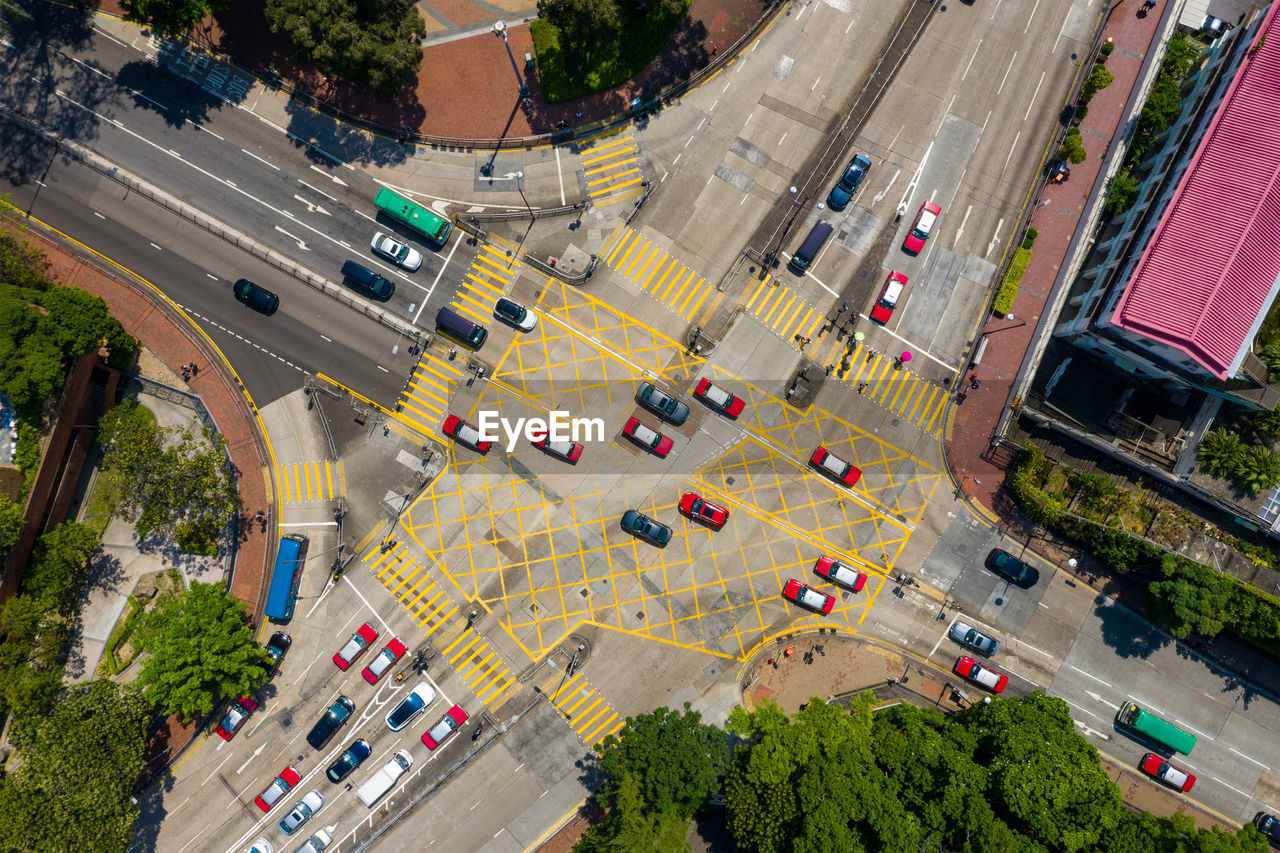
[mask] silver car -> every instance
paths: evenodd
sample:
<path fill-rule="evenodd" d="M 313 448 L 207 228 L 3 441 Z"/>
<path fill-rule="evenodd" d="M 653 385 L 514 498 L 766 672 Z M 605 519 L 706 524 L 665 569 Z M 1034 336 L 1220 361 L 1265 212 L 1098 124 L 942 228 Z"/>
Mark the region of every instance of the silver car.
<path fill-rule="evenodd" d="M 989 657 L 995 654 L 1000 648 L 1000 643 L 992 637 L 982 632 L 961 620 L 956 620 L 949 630 L 949 637 L 959 644 L 980 654 Z"/>
<path fill-rule="evenodd" d="M 305 794 L 295 806 L 279 823 L 280 829 L 287 835 L 291 835 L 315 813 L 323 806 L 323 798 L 317 790 L 313 790 Z"/>
<path fill-rule="evenodd" d="M 416 271 L 421 266 L 422 256 L 418 251 L 382 232 L 377 232 L 372 239 L 370 248 L 375 253 L 387 259 L 409 271 Z"/>

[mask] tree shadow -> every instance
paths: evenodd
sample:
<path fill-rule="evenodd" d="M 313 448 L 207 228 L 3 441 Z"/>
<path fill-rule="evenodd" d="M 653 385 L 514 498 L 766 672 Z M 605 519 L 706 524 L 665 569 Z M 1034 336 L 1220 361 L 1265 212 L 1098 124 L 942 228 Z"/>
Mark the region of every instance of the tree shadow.
<path fill-rule="evenodd" d="M 82 50 L 93 38 L 92 16 L 86 7 L 45 3 L 34 16 L 18 6 L 9 6 L 6 18 L 9 47 L 0 58 L 0 79 L 4 80 L 4 99 L 60 136 L 81 141 L 96 139 L 99 123 L 98 109 L 115 94 L 115 85 L 109 75 L 100 75 L 69 60 L 66 55 Z M 0 137 L 0 174 L 16 185 L 25 185 L 39 178 L 52 162 L 49 147 L 31 144 L 31 137 L 26 134 L 9 132 Z"/>
<path fill-rule="evenodd" d="M 1099 594 L 1094 600 L 1095 612 L 1099 620 L 1102 640 L 1115 651 L 1118 657 L 1146 659 L 1152 654 L 1173 642 L 1172 638 L 1160 629 L 1144 620 L 1143 616 L 1118 605 L 1107 596 Z"/>
<path fill-rule="evenodd" d="M 90 561 L 86 569 L 83 584 L 85 594 L 99 589 L 105 592 L 121 592 L 121 584 L 127 579 L 123 565 L 115 555 L 103 552 L 100 548 Z"/>
<path fill-rule="evenodd" d="M 221 109 L 227 103 L 224 99 L 195 84 L 171 67 L 141 60 L 125 64 L 118 74 L 118 83 L 128 90 L 135 106 L 153 111 L 172 127 L 180 128 L 189 123 L 202 123 L 208 121 L 210 113 Z"/>

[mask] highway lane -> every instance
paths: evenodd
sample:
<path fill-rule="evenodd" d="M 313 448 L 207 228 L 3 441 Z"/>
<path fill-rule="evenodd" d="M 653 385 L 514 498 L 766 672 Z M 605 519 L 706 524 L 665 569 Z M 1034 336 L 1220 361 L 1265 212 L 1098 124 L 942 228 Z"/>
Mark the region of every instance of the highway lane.
<path fill-rule="evenodd" d="M 387 405 L 392 405 L 415 361 L 397 334 L 324 296 L 136 194 L 124 192 L 119 185 L 83 165 L 53 158 L 50 150 L 47 169 L 38 182 L 24 185 L 0 184 L 17 206 L 151 282 L 187 311 L 223 350 L 260 407 L 300 387 L 306 374 L 323 373 Z M 281 298 L 280 310 L 268 318 L 234 301 L 230 284 L 244 276 L 276 292 Z"/>
<path fill-rule="evenodd" d="M 449 301 L 471 254 L 457 253 L 454 268 L 448 269 L 453 240 L 439 253 L 413 234 L 375 216 L 372 200 L 379 183 L 342 161 L 351 147 L 328 146 L 332 139 L 308 145 L 279 125 L 220 98 L 161 67 L 145 61 L 139 51 L 108 38 L 97 38 L 78 51 L 75 60 L 61 53 L 43 54 L 37 63 L 38 47 L 11 48 L 4 57 L 7 77 L 25 85 L 5 87 L 2 98 L 137 175 L 173 192 L 213 217 L 253 234 L 258 240 L 338 283 L 342 263 L 350 258 L 394 281 L 398 289 L 387 306 L 400 313 L 415 303 L 418 318 Z M 370 253 L 369 242 L 376 230 L 394 230 L 424 254 L 422 269 L 411 274 Z M 379 145 L 375 162 L 392 162 L 405 156 L 399 145 Z M 414 197 L 430 207 L 430 198 Z M 447 205 L 436 209 L 448 216 Z"/>

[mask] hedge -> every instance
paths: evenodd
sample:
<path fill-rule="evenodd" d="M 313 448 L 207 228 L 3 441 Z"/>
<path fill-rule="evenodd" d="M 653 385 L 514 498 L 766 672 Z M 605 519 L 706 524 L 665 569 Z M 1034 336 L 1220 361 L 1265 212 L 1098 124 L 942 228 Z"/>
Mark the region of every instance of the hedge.
<path fill-rule="evenodd" d="M 1020 247 L 1016 251 L 1009 268 L 997 291 L 992 308 L 993 313 L 1002 316 L 1009 314 L 1012 310 L 1021 280 L 1029 264 L 1031 253 L 1030 248 Z"/>

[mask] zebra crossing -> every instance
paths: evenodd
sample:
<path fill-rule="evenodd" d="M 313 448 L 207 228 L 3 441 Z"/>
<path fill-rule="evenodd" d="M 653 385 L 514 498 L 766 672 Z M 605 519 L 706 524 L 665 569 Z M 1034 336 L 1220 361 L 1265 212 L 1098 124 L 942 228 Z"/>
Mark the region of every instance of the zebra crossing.
<path fill-rule="evenodd" d="M 327 461 L 277 465 L 276 472 L 283 500 L 297 502 L 334 499 L 346 496 L 346 483 L 343 462 L 339 460 L 335 462 Z"/>
<path fill-rule="evenodd" d="M 451 308 L 458 313 L 469 316 L 473 321 L 487 326 L 493 319 L 493 306 L 497 299 L 505 295 L 513 281 L 519 276 L 520 262 L 513 254 L 509 255 L 500 248 L 490 243 L 484 243 L 459 286 L 451 303 Z"/>
<path fill-rule="evenodd" d="M 629 227 L 621 224 L 602 249 L 601 255 L 608 266 L 686 319 L 705 318 L 712 315 L 724 298 L 724 294 L 682 263 Z"/>
<path fill-rule="evenodd" d="M 895 361 L 892 356 L 879 353 L 853 338 L 852 334 L 840 334 L 828 326 L 827 314 L 784 285 L 773 285 L 771 276 L 759 282 L 744 304 L 745 309 L 782 338 L 794 341 L 811 361 L 830 368 L 829 372 L 858 390 L 860 394 L 932 434 L 939 434 L 949 395 L 946 389 L 917 375 Z"/>
<path fill-rule="evenodd" d="M 427 349 L 418 361 L 397 403 L 394 416 L 397 421 L 422 436 L 437 436 L 454 388 L 460 381 L 463 374 L 462 365 Z"/>
<path fill-rule="evenodd" d="M 522 687 L 504 661 L 482 635 L 471 629 L 469 621 L 458 609 L 451 599 L 434 581 L 425 567 L 402 545 L 384 551 L 372 551 L 363 561 L 389 592 L 411 615 L 415 623 L 439 651 L 439 655 L 461 678 L 487 708 L 499 708 L 518 693 Z"/>
<path fill-rule="evenodd" d="M 643 193 L 641 173 L 636 142 L 631 135 L 610 139 L 580 152 L 587 192 L 595 207 L 601 207 L 635 198 Z"/>
<path fill-rule="evenodd" d="M 622 728 L 625 722 L 605 699 L 595 691 L 580 671 L 571 676 L 554 669 L 549 669 L 547 676 L 537 686 L 538 691 L 561 713 L 585 745 L 596 749 L 604 738 Z"/>

